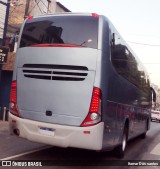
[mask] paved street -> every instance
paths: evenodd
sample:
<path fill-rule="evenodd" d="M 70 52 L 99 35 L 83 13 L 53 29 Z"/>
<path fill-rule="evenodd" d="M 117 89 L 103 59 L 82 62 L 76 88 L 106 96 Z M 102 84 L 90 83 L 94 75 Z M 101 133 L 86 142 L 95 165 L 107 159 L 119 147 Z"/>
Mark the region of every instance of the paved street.
<path fill-rule="evenodd" d="M 1 159 L 8 157 L 13 156 L 20 154 L 22 154 L 28 152 L 34 151 L 34 150 L 46 148 L 46 145 L 35 143 L 29 141 L 22 138 L 16 137 L 18 136 L 11 135 L 9 134 L 8 127 L 8 122 L 4 122 L 0 121 L 0 153 L 0 159 Z"/>
<path fill-rule="evenodd" d="M 1 136 L 0 143 L 1 147 L 0 152 L 0 159 L 7 160 L 45 160 L 58 161 L 63 163 L 63 160 L 71 162 L 71 166 L 52 166 L 52 168 L 82 168 L 79 166 L 72 166 L 72 161 L 78 161 L 80 166 L 81 165 L 80 160 L 85 161 L 83 160 L 94 161 L 99 160 L 96 165 L 98 166 L 86 166 L 86 168 L 106 168 L 106 166 L 103 166 L 103 163 L 108 160 L 116 160 L 118 159 L 114 156 L 114 152 L 109 152 L 101 153 L 85 150 L 70 148 L 66 149 L 53 147 L 31 142 L 18 137 L 9 135 L 7 127 L 7 123 L 4 124 L 4 123 L 0 121 L 0 138 Z M 160 123 L 154 122 L 151 123 L 151 128 L 147 135 L 146 139 L 137 138 L 131 141 L 129 141 L 126 153 L 124 160 L 160 160 L 160 142 L 159 144 L 160 136 Z M 151 167 L 149 166 L 145 167 L 139 166 L 141 167 L 134 166 L 136 167 L 132 167 L 126 166 L 125 167 L 121 166 L 120 167 L 116 166 L 115 165 L 114 168 L 120 169 L 125 168 L 143 168 L 148 169 L 152 168 L 157 169 L 160 167 L 158 166 Z M 108 169 L 109 168 L 113 168 L 113 167 L 113 166 L 107 166 Z M 42 167 L 45 168 L 49 168 L 47 167 Z"/>

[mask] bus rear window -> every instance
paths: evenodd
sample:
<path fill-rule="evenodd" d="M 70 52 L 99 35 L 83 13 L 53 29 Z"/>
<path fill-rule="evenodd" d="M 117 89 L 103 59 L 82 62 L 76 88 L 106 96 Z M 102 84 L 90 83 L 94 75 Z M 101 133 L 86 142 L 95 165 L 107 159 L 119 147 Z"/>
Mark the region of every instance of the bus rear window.
<path fill-rule="evenodd" d="M 27 20 L 24 27 L 20 43 L 20 48 L 25 47 L 42 45 L 43 44 L 67 44 L 80 46 L 92 48 L 97 48 L 98 44 L 98 19 L 94 17 L 90 16 L 49 16 L 45 17 L 35 18 L 31 20 Z"/>

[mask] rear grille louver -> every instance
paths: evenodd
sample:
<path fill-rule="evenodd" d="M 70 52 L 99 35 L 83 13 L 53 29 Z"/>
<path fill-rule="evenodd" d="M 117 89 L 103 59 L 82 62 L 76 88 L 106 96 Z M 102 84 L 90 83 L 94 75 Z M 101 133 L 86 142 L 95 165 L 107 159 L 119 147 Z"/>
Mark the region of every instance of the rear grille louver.
<path fill-rule="evenodd" d="M 54 80 L 71 81 L 81 81 L 85 80 L 85 79 L 88 74 L 88 68 L 84 66 L 80 66 L 64 65 L 58 65 L 40 64 L 24 64 L 23 67 L 23 72 L 25 77 L 30 78 L 39 79 L 50 80 Z"/>

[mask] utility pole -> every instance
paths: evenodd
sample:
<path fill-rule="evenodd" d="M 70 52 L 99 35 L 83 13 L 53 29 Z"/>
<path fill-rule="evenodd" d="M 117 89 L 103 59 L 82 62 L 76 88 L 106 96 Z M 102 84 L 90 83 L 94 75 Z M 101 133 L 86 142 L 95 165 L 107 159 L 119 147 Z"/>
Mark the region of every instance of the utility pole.
<path fill-rule="evenodd" d="M 24 19 L 26 19 L 28 16 L 29 9 L 30 1 L 31 0 L 26 0 L 26 4 L 25 9 Z"/>

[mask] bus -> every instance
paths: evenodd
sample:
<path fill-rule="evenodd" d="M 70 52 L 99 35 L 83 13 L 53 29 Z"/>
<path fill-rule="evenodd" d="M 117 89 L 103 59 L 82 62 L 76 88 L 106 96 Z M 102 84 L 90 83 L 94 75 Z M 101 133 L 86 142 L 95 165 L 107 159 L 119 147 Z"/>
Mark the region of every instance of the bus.
<path fill-rule="evenodd" d="M 10 133 L 14 134 L 32 141 L 60 147 L 72 147 L 98 151 L 111 150 L 115 149 L 118 156 L 123 157 L 126 149 L 127 141 L 135 137 L 140 135 L 144 138 L 150 127 L 151 115 L 150 111 L 151 107 L 151 98 L 149 77 L 144 67 L 131 49 L 125 42 L 113 25 L 105 16 L 94 13 L 61 13 L 35 17 L 28 17 L 24 22 L 20 31 L 12 84 L 11 89 L 10 102 L 9 123 Z"/>

